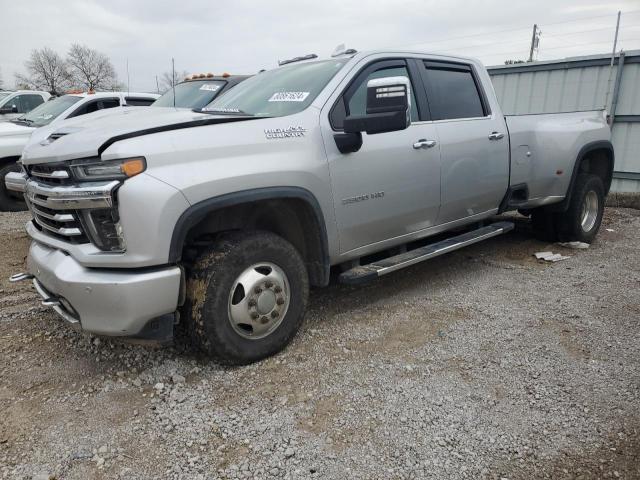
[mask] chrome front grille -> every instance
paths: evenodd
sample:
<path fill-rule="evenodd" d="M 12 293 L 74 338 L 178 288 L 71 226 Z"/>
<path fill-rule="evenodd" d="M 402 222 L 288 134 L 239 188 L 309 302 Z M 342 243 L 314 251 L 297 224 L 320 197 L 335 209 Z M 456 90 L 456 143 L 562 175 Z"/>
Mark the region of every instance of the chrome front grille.
<path fill-rule="evenodd" d="M 38 226 L 58 236 L 68 239 L 77 243 L 85 243 L 89 241 L 84 234 L 81 223 L 75 212 L 65 211 L 65 213 L 61 213 L 57 211 L 32 202 L 30 205 L 34 220 Z"/>
<path fill-rule="evenodd" d="M 72 175 L 68 167 L 57 165 L 50 166 L 45 164 L 46 165 L 35 165 L 28 167 L 29 175 L 38 181 L 47 184 L 55 185 L 72 184 Z"/>
<path fill-rule="evenodd" d="M 34 223 L 37 228 L 71 243 L 86 243 L 90 242 L 88 233 L 85 228 L 96 230 L 91 216 L 87 216 L 90 211 L 110 210 L 113 206 L 112 192 L 120 183 L 116 181 L 86 183 L 66 186 L 45 184 L 35 180 L 35 176 L 31 169 L 32 179 L 26 182 L 25 198 L 33 216 Z M 44 173 L 50 175 L 59 169 Z"/>

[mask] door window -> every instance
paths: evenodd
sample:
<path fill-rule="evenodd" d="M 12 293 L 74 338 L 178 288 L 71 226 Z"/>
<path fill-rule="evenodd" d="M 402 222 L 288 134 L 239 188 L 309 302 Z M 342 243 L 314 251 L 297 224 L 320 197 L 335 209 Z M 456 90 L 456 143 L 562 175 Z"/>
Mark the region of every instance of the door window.
<path fill-rule="evenodd" d="M 88 102 L 80 107 L 67 118 L 72 118 L 78 116 L 83 115 L 97 111 L 101 109 L 118 107 L 120 104 L 118 98 L 106 98 L 104 99 L 96 100 Z"/>
<path fill-rule="evenodd" d="M 22 105 L 25 113 L 30 111 L 36 107 L 44 102 L 43 98 L 39 95 L 30 94 L 22 96 Z"/>
<path fill-rule="evenodd" d="M 332 127 L 337 130 L 342 129 L 344 120 L 349 115 L 366 115 L 366 100 L 367 84 L 369 80 L 386 77 L 390 77 L 403 76 L 409 78 L 411 85 L 410 93 L 411 111 L 411 116 L 412 122 L 420 121 L 419 111 L 416 101 L 414 84 L 404 60 L 393 61 L 385 60 L 376 63 L 367 67 L 358 75 L 353 83 L 347 88 L 330 113 L 330 119 Z"/>
<path fill-rule="evenodd" d="M 15 105 L 17 108 L 17 112 L 15 113 L 25 113 L 25 111 L 23 110 L 21 94 L 16 96 L 10 99 L 5 103 L 4 108 L 10 108 Z"/>
<path fill-rule="evenodd" d="M 428 90 L 429 104 L 434 120 L 484 117 L 487 113 L 477 81 L 470 66 L 464 65 L 440 63 L 436 62 L 424 62 L 426 73 L 426 82 Z"/>

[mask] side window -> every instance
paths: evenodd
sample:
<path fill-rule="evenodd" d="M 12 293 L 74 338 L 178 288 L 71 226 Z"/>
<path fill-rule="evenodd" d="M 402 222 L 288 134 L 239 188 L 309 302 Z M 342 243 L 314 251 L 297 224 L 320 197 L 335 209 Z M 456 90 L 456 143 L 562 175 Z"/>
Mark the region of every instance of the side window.
<path fill-rule="evenodd" d="M 6 107 L 11 108 L 14 104 L 17 108 L 17 113 L 26 113 L 24 109 L 23 102 L 22 100 L 24 96 L 22 95 L 17 95 L 6 103 Z"/>
<path fill-rule="evenodd" d="M 31 95 L 24 95 L 22 99 L 22 104 L 25 112 L 28 112 L 44 102 L 43 98 L 39 95 L 29 94 Z"/>
<path fill-rule="evenodd" d="M 126 97 L 126 104 L 129 106 L 148 106 L 152 104 L 155 100 L 154 98 L 128 97 Z"/>
<path fill-rule="evenodd" d="M 119 106 L 119 99 L 115 98 L 106 98 L 104 99 L 96 100 L 88 102 L 83 105 L 66 118 L 71 118 L 87 114 L 92 113 L 101 109 L 107 108 L 111 108 Z"/>
<path fill-rule="evenodd" d="M 88 102 L 81 106 L 69 115 L 67 118 L 71 118 L 83 115 L 97 111 L 99 109 L 98 104 L 98 100 Z"/>
<path fill-rule="evenodd" d="M 425 66 L 429 105 L 434 120 L 483 117 L 487 115 L 482 100 L 480 92 L 472 71 L 469 66 L 452 64 L 438 64 L 434 62 L 424 62 Z"/>
<path fill-rule="evenodd" d="M 366 115 L 366 100 L 367 84 L 369 80 L 386 77 L 404 76 L 412 80 L 407 67 L 403 65 L 398 65 L 398 62 L 380 61 L 380 67 L 376 69 L 375 65 L 367 67 L 365 71 L 360 73 L 356 78 L 354 83 L 347 88 L 330 113 L 330 119 L 332 127 L 339 130 L 343 128 L 344 118 L 349 115 Z M 411 117 L 413 122 L 420 121 L 414 90 L 414 86 L 412 81 L 410 96 L 411 106 Z M 383 65 L 391 63 L 394 65 Z"/>
<path fill-rule="evenodd" d="M 105 109 L 118 107 L 120 104 L 119 99 L 115 98 L 106 98 L 108 99 L 103 99 L 101 102 L 100 109 Z"/>

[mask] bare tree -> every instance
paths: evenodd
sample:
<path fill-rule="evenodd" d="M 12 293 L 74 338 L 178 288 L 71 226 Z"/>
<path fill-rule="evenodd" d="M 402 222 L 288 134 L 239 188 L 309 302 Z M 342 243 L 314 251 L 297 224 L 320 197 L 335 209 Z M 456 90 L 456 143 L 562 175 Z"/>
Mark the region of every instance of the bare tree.
<path fill-rule="evenodd" d="M 85 88 L 89 90 L 110 90 L 117 82 L 115 70 L 109 58 L 104 54 L 86 46 L 78 44 L 73 44 L 69 50 L 67 58 L 74 85 L 78 87 Z"/>
<path fill-rule="evenodd" d="M 0 71 L 0 90 L 3 89 L 3 80 L 1 72 L 1 69 Z"/>
<path fill-rule="evenodd" d="M 188 71 L 184 71 L 178 72 L 167 71 L 161 74 L 159 79 L 159 83 L 160 93 L 163 93 L 169 90 L 173 85 L 185 80 L 183 79 L 189 75 Z M 172 79 L 172 73 L 174 73 L 173 80 Z"/>
<path fill-rule="evenodd" d="M 27 75 L 17 74 L 15 76 L 17 85 L 22 85 L 36 89 L 45 90 L 52 94 L 59 94 L 70 85 L 70 75 L 66 61 L 56 52 L 47 47 L 43 47 L 45 48 L 32 50 L 29 59 L 25 63 L 25 67 L 27 71 Z"/>

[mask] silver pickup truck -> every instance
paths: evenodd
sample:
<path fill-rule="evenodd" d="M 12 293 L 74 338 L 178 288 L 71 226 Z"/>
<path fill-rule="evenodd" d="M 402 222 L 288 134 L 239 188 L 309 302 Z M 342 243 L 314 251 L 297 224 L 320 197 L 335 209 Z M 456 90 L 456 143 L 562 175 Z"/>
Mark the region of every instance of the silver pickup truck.
<path fill-rule="evenodd" d="M 22 173 L 7 176 L 7 188 L 23 191 L 34 218 L 25 226 L 33 240 L 28 257 L 28 272 L 13 276 L 15 281 L 31 279 L 44 301 L 75 326 L 93 334 L 170 340 L 176 325 L 183 324 L 194 344 L 219 361 L 239 364 L 253 362 L 280 351 L 293 338 L 303 319 L 310 286 L 327 286 L 332 271 L 345 283 L 362 283 L 430 258 L 509 231 L 514 224 L 490 219 L 501 212 L 516 210 L 531 216 L 535 231 L 545 239 L 591 241 L 598 231 L 612 175 L 614 155 L 604 111 L 547 115 L 503 116 L 485 68 L 474 59 L 405 51 L 347 52 L 328 58 L 300 57 L 245 81 L 201 111 L 172 111 L 108 116 L 67 132 L 63 129 L 24 149 Z"/>

